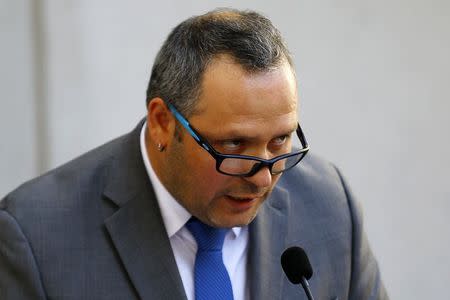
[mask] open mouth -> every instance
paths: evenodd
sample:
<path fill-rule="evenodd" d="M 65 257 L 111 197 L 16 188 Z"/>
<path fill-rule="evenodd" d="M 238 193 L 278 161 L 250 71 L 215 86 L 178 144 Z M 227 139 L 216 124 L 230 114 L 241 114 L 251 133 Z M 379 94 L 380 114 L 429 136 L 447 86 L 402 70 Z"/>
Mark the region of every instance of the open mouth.
<path fill-rule="evenodd" d="M 230 206 L 235 210 L 242 212 L 246 211 L 250 209 L 256 205 L 261 197 L 262 196 L 241 196 L 237 197 L 237 196 L 226 195 L 225 198 Z"/>
<path fill-rule="evenodd" d="M 227 195 L 226 197 L 234 201 L 241 202 L 250 202 L 258 198 L 259 197 L 238 197 Z"/>

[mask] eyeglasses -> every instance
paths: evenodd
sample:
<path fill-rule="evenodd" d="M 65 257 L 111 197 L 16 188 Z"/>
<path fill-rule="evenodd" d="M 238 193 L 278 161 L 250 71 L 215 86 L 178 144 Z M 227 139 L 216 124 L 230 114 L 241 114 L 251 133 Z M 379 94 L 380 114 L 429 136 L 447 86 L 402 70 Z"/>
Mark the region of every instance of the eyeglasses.
<path fill-rule="evenodd" d="M 245 155 L 224 154 L 217 151 L 192 127 L 185 117 L 180 114 L 172 104 L 168 103 L 166 104 L 175 117 L 201 147 L 207 151 L 216 161 L 216 170 L 223 174 L 233 176 L 250 177 L 266 166 L 274 176 L 290 169 L 299 163 L 309 150 L 309 146 L 307 143 L 299 123 L 296 130 L 297 135 L 300 140 L 302 147 L 301 149 L 294 152 L 288 153 L 269 159 L 265 159 L 257 157 Z"/>

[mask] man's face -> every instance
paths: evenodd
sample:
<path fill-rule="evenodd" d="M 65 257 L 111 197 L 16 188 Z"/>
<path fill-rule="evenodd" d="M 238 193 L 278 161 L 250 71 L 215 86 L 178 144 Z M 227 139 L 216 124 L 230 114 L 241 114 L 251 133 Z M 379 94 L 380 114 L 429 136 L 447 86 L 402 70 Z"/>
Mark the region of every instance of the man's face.
<path fill-rule="evenodd" d="M 213 61 L 205 71 L 202 84 L 202 91 L 194 114 L 188 118 L 192 126 L 218 151 L 222 153 L 250 155 L 268 159 L 280 154 L 280 149 L 290 149 L 297 125 L 297 115 L 296 111 L 297 97 L 296 80 L 288 63 L 272 71 L 252 74 L 245 71 L 228 57 L 222 56 Z M 181 131 L 181 143 L 175 136 L 168 146 L 163 181 L 170 193 L 193 215 L 204 222 L 216 227 L 230 227 L 247 225 L 254 219 L 260 206 L 267 197 L 281 175 L 271 175 L 268 169 L 264 168 L 251 177 L 235 177 L 224 175 L 216 171 L 215 162 L 212 156 L 197 144 L 184 128 Z"/>

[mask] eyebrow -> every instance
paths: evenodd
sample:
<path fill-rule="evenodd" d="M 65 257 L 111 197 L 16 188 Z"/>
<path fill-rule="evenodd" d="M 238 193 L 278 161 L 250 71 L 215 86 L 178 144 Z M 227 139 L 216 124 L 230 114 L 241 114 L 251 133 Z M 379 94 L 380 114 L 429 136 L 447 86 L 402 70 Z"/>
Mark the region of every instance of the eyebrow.
<path fill-rule="evenodd" d="M 222 140 L 245 140 L 249 141 L 258 140 L 258 136 L 251 136 L 243 134 L 237 129 L 231 129 L 227 131 L 222 133 L 204 132 L 199 133 L 205 138 L 209 140 L 210 139 L 215 141 Z M 282 131 L 278 134 L 275 134 L 272 138 L 280 137 L 282 136 L 291 135 L 296 132 L 296 131 L 298 127 L 298 123 L 296 123 L 295 128 L 284 131 Z"/>

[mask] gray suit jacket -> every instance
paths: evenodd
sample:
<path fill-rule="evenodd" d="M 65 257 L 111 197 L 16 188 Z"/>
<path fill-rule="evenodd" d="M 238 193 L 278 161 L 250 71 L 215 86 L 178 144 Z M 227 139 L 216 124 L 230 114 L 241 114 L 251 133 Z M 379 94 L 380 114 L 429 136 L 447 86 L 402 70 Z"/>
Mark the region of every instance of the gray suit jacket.
<path fill-rule="evenodd" d="M 139 146 L 140 123 L 133 131 L 23 185 L 5 197 L 0 203 L 0 299 L 187 299 L 165 229 L 157 202 L 142 161 Z M 297 245 L 303 247 L 309 256 L 314 272 L 310 282 L 312 292 L 316 299 L 387 299 L 378 268 L 363 232 L 361 214 L 338 170 L 330 164 L 309 154 L 298 167 L 285 173 L 250 227 L 249 275 L 251 299 L 307 299 L 300 287 L 292 285 L 286 278 L 280 266 L 280 255 L 286 247 Z"/>

